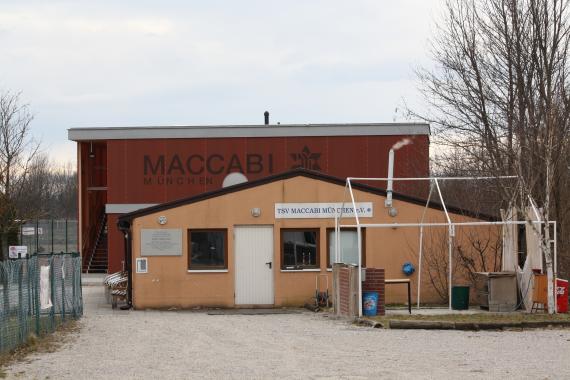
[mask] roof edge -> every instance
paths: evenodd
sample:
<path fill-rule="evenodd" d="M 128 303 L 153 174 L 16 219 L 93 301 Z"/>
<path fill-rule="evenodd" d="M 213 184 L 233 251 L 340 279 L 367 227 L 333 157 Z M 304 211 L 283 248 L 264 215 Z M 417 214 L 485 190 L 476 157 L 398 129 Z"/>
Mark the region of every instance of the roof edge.
<path fill-rule="evenodd" d="M 152 214 L 161 211 L 198 202 L 205 200 L 271 183 L 276 181 L 289 179 L 300 176 L 323 181 L 342 186 L 345 186 L 346 180 L 319 172 L 303 168 L 299 168 L 255 180 L 234 185 L 189 197 L 179 199 L 163 203 L 121 215 L 117 220 L 130 222 L 135 218 Z M 489 215 L 476 213 L 472 211 L 451 206 L 447 206 L 447 210 L 452 213 L 479 219 L 493 221 L 498 219 Z M 359 183 L 351 182 L 352 188 L 369 193 L 377 195 L 386 196 L 386 190 Z M 402 201 L 426 207 L 426 199 L 419 198 L 397 193 L 393 193 L 393 199 Z M 442 205 L 436 202 L 430 202 L 427 208 L 443 211 L 444 209 Z"/>
<path fill-rule="evenodd" d="M 201 138 L 245 137 L 318 136 L 401 135 L 430 135 L 430 125 L 426 123 L 340 123 L 338 124 L 282 124 L 260 125 L 231 125 L 189 126 L 160 126 L 106 127 L 72 128 L 68 129 L 68 139 L 74 141 L 111 140 L 118 139 L 148 139 Z"/>

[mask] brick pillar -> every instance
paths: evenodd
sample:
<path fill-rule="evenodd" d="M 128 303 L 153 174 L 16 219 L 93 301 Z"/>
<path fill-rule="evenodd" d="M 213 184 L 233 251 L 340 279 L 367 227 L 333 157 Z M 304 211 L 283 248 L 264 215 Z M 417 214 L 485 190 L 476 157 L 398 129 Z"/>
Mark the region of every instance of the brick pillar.
<path fill-rule="evenodd" d="M 340 315 L 349 315 L 350 292 L 349 291 L 349 268 L 340 268 L 339 271 L 339 298 L 340 300 L 339 305 Z"/>
<path fill-rule="evenodd" d="M 385 315 L 385 270 L 377 268 L 366 268 L 366 280 L 362 284 L 362 291 L 373 291 L 378 292 L 379 295 L 377 307 L 377 315 Z"/>

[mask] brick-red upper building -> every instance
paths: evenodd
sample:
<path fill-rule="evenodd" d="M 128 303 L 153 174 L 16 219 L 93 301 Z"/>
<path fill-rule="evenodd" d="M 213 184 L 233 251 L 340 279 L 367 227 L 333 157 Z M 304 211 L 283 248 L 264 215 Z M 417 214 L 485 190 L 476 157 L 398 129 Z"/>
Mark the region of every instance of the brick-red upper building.
<path fill-rule="evenodd" d="M 249 125 L 245 126 L 120 127 L 116 128 L 74 128 L 69 130 L 69 139 L 77 142 L 78 149 L 80 246 L 86 265 L 91 261 L 91 270 L 106 269 L 108 253 L 108 272 L 121 270 L 124 257 L 124 238 L 115 225 L 120 214 L 151 205 L 218 189 L 230 173 L 242 173 L 248 181 L 301 167 L 319 171 L 337 177 L 387 177 L 388 151 L 398 141 L 408 139 L 412 142 L 396 152 L 394 177 L 427 177 L 429 172 L 429 124 L 402 123 L 372 124 Z M 395 191 L 422 196 L 426 188 L 416 183 L 395 183 Z M 371 182 L 370 185 L 385 188 L 385 182 Z M 103 233 L 105 222 L 109 233 Z"/>

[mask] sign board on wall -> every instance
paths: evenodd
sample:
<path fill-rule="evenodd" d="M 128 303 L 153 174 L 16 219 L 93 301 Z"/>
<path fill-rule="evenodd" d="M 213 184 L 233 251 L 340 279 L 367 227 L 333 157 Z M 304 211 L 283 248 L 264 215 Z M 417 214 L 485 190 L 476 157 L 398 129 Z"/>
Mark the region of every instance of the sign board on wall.
<path fill-rule="evenodd" d="M 182 256 L 182 229 L 141 229 L 141 256 Z"/>
<path fill-rule="evenodd" d="M 36 233 L 36 227 L 22 227 L 21 233 L 26 236 L 35 235 Z M 38 235 L 42 235 L 43 233 L 43 229 L 42 227 L 38 227 L 37 230 Z"/>
<path fill-rule="evenodd" d="M 354 211 L 351 203 L 345 203 L 343 208 L 343 203 L 275 203 L 275 219 L 294 219 L 317 218 L 333 218 L 342 211 L 344 217 L 354 217 Z M 373 202 L 360 202 L 356 204 L 356 210 L 359 217 L 373 217 Z"/>

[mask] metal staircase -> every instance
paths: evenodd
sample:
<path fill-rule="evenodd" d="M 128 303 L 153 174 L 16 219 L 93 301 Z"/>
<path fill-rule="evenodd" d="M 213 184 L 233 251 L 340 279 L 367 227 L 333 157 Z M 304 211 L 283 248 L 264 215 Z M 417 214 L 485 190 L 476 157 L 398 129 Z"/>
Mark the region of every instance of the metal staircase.
<path fill-rule="evenodd" d="M 85 273 L 107 273 L 108 269 L 108 248 L 107 219 L 104 213 L 100 222 L 100 226 L 96 238 L 94 247 L 91 253 L 90 257 L 84 270 Z"/>

